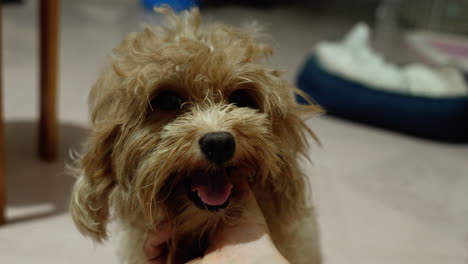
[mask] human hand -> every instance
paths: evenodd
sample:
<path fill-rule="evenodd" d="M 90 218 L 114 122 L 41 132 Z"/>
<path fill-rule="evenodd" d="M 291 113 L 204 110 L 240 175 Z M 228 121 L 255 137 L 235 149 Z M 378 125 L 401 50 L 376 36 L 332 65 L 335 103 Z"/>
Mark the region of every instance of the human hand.
<path fill-rule="evenodd" d="M 189 261 L 187 264 L 218 264 L 222 263 L 241 264 L 259 263 L 282 264 L 287 264 L 288 262 L 279 252 L 273 243 L 269 233 L 268 227 L 264 217 L 252 193 L 248 193 L 246 199 L 246 206 L 243 217 L 239 222 L 233 225 L 229 225 L 225 224 L 220 227 L 209 240 L 209 247 L 203 257 Z M 145 243 L 144 250 L 146 256 L 149 264 L 165 264 L 167 259 L 166 241 L 170 239 L 171 227 L 167 226 L 149 235 Z"/>

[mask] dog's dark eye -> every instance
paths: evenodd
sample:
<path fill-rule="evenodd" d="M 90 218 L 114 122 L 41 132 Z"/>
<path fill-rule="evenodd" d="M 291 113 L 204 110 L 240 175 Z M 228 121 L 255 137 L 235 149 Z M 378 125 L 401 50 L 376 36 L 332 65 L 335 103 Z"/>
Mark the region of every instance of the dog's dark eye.
<path fill-rule="evenodd" d="M 255 109 L 259 108 L 254 98 L 247 91 L 243 90 L 237 90 L 233 92 L 232 92 L 229 97 L 229 103 L 236 105 L 238 107 L 247 107 Z"/>
<path fill-rule="evenodd" d="M 177 93 L 173 91 L 163 91 L 158 94 L 151 100 L 151 104 L 153 108 L 158 109 L 162 111 L 171 111 L 178 110 L 181 106 L 183 102 L 183 100 L 181 96 Z"/>

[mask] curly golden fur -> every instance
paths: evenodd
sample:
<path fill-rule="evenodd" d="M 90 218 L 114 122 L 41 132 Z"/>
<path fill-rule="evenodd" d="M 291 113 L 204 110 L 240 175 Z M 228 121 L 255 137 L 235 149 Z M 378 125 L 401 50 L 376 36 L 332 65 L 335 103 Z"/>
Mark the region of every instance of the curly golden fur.
<path fill-rule="evenodd" d="M 121 224 L 125 236 L 121 252 L 123 263 L 145 264 L 142 252 L 145 235 L 167 220 L 174 226 L 168 262 L 173 263 L 182 255 L 188 258 L 202 254 L 209 234 L 221 222 L 235 222 L 242 216 L 243 202 L 242 186 L 248 185 L 253 192 L 267 220 L 274 242 L 282 253 L 293 263 L 301 262 L 299 229 L 308 215 L 313 217 L 313 211 L 306 203 L 305 177 L 299 168 L 298 159 L 307 149 L 307 135 L 313 135 L 303 121 L 303 115 L 320 112 L 317 105 L 298 105 L 293 95 L 299 91 L 281 79 L 279 72 L 261 65 L 259 61 L 271 54 L 271 48 L 263 43 L 259 28 L 253 25 L 240 29 L 220 24 L 201 25 L 200 13 L 196 8 L 178 15 L 167 9 L 161 9 L 167 19 L 163 26 L 147 27 L 144 31 L 128 35 L 114 51 L 107 66 L 90 93 L 91 130 L 85 153 L 77 159 L 77 179 L 71 199 L 71 214 L 79 230 L 99 242 L 107 238 L 107 225 L 113 217 Z M 235 137 L 236 148 L 232 159 L 223 167 L 234 187 L 227 208 L 215 212 L 199 209 L 187 197 L 184 179 L 194 174 L 209 171 L 215 166 L 202 155 L 198 142 L 201 136 L 214 131 L 227 131 Z M 162 111 L 152 104 L 153 98 L 163 91 L 174 91 L 185 101 L 176 111 Z M 228 102 L 229 95 L 238 90 L 244 90 L 256 103 L 256 109 L 240 107 Z M 312 249 L 304 262 L 316 264 L 320 262 L 317 231 L 314 226 L 307 231 L 312 233 L 312 240 L 307 242 Z"/>

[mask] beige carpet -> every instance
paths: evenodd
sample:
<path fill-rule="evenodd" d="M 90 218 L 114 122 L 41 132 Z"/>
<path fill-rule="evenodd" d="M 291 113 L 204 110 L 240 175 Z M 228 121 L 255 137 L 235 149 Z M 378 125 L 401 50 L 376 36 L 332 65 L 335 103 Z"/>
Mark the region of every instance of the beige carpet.
<path fill-rule="evenodd" d="M 310 150 L 314 165 L 304 165 L 310 176 L 322 232 L 326 263 L 341 264 L 468 264 L 468 145 L 449 145 L 421 140 L 326 117 L 309 120 L 310 125 L 322 140 L 323 146 Z M 27 1 L 23 6 L 6 6 L 4 10 L 5 100 L 8 184 L 8 213 L 11 223 L 0 228 L 0 264 L 35 263 L 116 263 L 111 243 L 99 246 L 80 236 L 67 213 L 68 195 L 73 179 L 63 174 L 64 166 L 69 148 L 78 146 L 85 136 L 87 120 L 86 97 L 90 86 L 97 75 L 106 55 L 125 33 L 138 27 L 138 9 L 134 1 L 97 1 L 87 0 L 81 1 L 65 0 L 62 7 L 61 69 L 59 110 L 60 114 L 61 156 L 59 161 L 49 164 L 38 161 L 36 154 L 36 120 L 38 107 L 37 42 L 37 12 L 36 1 Z M 333 19 L 308 15 L 306 11 L 294 10 L 275 10 L 268 12 L 236 8 L 223 8 L 206 11 L 208 17 L 236 24 L 249 19 L 256 19 L 270 28 L 277 52 L 270 63 L 288 71 L 286 78 L 292 81 L 304 57 L 316 41 L 323 38 L 335 38 L 351 27 L 353 21 Z"/>

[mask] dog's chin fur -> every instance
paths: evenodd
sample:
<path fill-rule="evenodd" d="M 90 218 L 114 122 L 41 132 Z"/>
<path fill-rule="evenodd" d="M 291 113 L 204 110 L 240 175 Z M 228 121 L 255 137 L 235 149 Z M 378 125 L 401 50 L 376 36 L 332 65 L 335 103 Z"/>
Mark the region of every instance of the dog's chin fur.
<path fill-rule="evenodd" d="M 107 226 L 112 218 L 121 226 L 120 234 L 125 235 L 120 252 L 123 263 L 144 264 L 143 243 L 148 233 L 156 229 L 163 223 L 170 222 L 173 227 L 169 252 L 169 264 L 201 255 L 207 246 L 206 239 L 221 223 L 234 224 L 242 217 L 246 187 L 253 192 L 266 219 L 274 241 L 280 252 L 292 262 L 319 263 L 318 238 L 312 209 L 307 206 L 305 178 L 298 166 L 298 159 L 307 147 L 307 135 L 314 136 L 302 120 L 304 114 L 312 114 L 321 111 L 317 105 L 298 105 L 293 98 L 296 89 L 282 80 L 279 72 L 261 65 L 258 61 L 271 54 L 271 47 L 262 43 L 259 29 L 254 24 L 239 30 L 219 23 L 201 27 L 199 12 L 195 9 L 176 16 L 170 9 L 161 9 L 167 18 L 165 26 L 146 28 L 143 32 L 130 34 L 114 51 L 106 68 L 90 93 L 91 131 L 85 151 L 76 161 L 76 173 L 78 177 L 71 199 L 71 214 L 79 230 L 99 242 L 107 238 Z M 196 174 L 222 171 L 233 187 L 226 209 L 208 210 L 196 205 L 190 197 L 187 181 Z M 236 147 L 233 157 L 227 163 L 215 166 L 206 159 L 200 150 L 199 141 L 204 134 L 218 131 L 228 131 L 235 139 Z M 162 91 L 177 92 L 185 102 L 175 111 L 164 111 L 152 104 L 152 99 Z M 229 102 L 230 93 L 239 90 L 245 91 L 255 103 L 255 107 L 240 107 Z M 308 257 L 301 252 L 302 243 L 297 231 L 307 217 L 312 223 L 306 231 L 312 238 L 308 242 Z"/>

